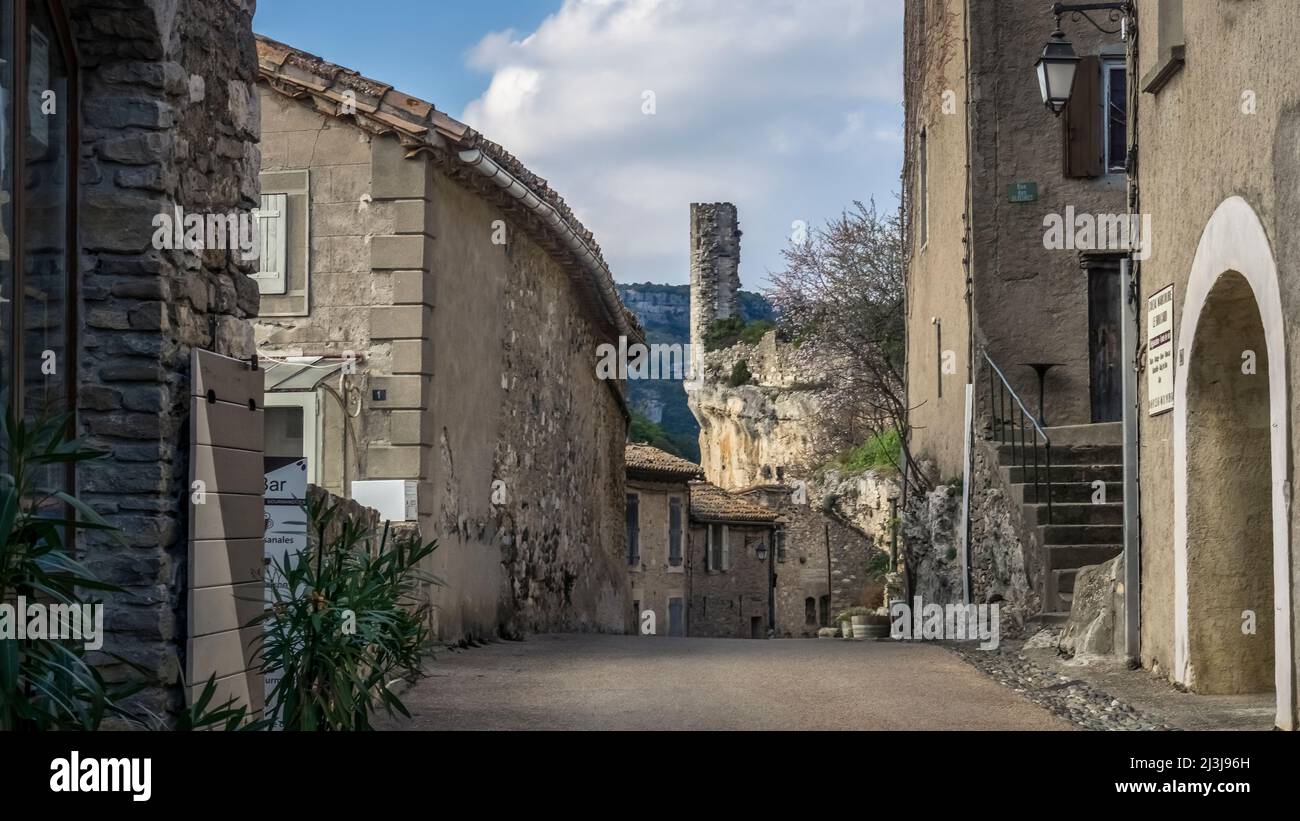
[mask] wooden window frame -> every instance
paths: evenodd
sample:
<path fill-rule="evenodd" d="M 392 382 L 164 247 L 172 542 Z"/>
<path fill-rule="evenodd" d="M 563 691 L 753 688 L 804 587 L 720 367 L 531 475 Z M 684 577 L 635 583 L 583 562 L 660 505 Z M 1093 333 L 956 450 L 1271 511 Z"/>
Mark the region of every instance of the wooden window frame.
<path fill-rule="evenodd" d="M 27 157 L 26 145 L 29 114 L 28 73 L 28 35 L 30 24 L 26 0 L 14 0 L 13 7 L 12 143 L 9 155 L 14 182 L 11 203 L 13 236 L 10 245 L 12 276 L 11 326 L 8 340 L 12 366 L 9 389 L 9 408 L 18 420 L 24 416 L 26 265 L 26 197 L 23 181 Z M 79 340 L 77 330 L 79 290 L 77 224 L 78 176 L 80 131 L 79 112 L 79 67 L 68 18 L 61 0 L 44 0 L 62 55 L 67 74 L 67 99 L 58 101 L 65 113 L 65 171 L 66 175 L 65 230 L 65 287 L 64 326 L 66 358 L 61 364 L 65 378 L 65 398 L 70 427 L 68 435 L 75 435 L 76 428 Z M 66 469 L 69 490 L 75 486 L 75 465 L 70 462 Z"/>

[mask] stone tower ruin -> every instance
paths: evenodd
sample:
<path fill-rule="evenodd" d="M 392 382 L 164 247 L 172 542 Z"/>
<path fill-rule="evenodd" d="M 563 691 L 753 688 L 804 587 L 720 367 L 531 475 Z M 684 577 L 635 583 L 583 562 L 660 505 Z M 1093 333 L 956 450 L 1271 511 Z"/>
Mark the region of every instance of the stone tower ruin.
<path fill-rule="evenodd" d="M 705 333 L 713 322 L 739 313 L 738 291 L 740 286 L 739 269 L 741 232 L 739 228 L 736 205 L 729 203 L 691 203 L 690 208 L 690 236 L 691 240 L 690 285 L 691 344 L 693 352 L 702 353 Z"/>

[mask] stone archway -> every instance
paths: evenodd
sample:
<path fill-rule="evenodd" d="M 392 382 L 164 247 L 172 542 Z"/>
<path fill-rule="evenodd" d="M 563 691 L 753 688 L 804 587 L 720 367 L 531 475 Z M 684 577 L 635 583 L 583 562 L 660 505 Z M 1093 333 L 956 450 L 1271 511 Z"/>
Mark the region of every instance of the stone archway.
<path fill-rule="evenodd" d="M 1285 339 L 1276 267 L 1265 231 L 1251 207 L 1238 196 L 1219 205 L 1203 232 L 1187 284 L 1180 324 L 1175 381 L 1174 434 L 1174 679 L 1196 691 L 1219 693 L 1276 691 L 1278 727 L 1294 727 L 1289 548 L 1285 492 L 1288 473 Z M 1256 635 L 1244 635 L 1241 628 L 1246 609 L 1255 613 Z"/>

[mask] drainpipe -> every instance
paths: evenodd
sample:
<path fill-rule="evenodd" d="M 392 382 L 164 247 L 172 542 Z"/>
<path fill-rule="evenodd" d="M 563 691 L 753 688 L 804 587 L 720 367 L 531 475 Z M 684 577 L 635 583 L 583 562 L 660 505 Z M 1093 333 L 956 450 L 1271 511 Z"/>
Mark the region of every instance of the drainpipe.
<path fill-rule="evenodd" d="M 1123 541 L 1124 655 L 1131 664 L 1140 661 L 1140 536 L 1139 521 L 1137 379 L 1136 367 L 1138 324 L 1138 292 L 1133 283 L 1131 258 L 1125 257 L 1120 262 L 1121 336 L 1121 361 L 1123 365 L 1122 397 L 1123 405 Z"/>
<path fill-rule="evenodd" d="M 460 161 L 490 180 L 544 221 L 561 236 L 567 249 L 572 252 L 582 266 L 594 275 L 602 296 L 603 308 L 611 324 L 622 333 L 627 333 L 626 324 L 617 307 L 621 304 L 613 283 L 613 276 L 586 240 L 575 232 L 554 207 L 540 198 L 523 183 L 479 149 L 475 148 L 458 152 L 457 156 Z"/>

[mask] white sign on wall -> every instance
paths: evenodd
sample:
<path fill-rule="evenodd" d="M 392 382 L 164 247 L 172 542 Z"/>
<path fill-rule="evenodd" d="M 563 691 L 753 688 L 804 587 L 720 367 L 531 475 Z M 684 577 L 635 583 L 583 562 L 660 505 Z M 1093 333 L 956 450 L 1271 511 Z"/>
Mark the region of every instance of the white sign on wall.
<path fill-rule="evenodd" d="M 309 546 L 306 509 L 307 479 L 307 458 L 265 457 L 265 512 L 264 555 L 268 563 L 268 575 L 272 567 L 285 565 L 287 554 L 307 550 Z M 265 693 L 269 707 L 270 696 L 281 675 L 277 672 L 264 676 Z M 268 605 L 274 600 L 269 587 L 266 593 Z"/>
<path fill-rule="evenodd" d="M 1146 370 L 1148 378 L 1148 413 L 1152 416 L 1172 410 L 1174 405 L 1173 304 L 1174 291 L 1172 284 L 1148 297 Z"/>

